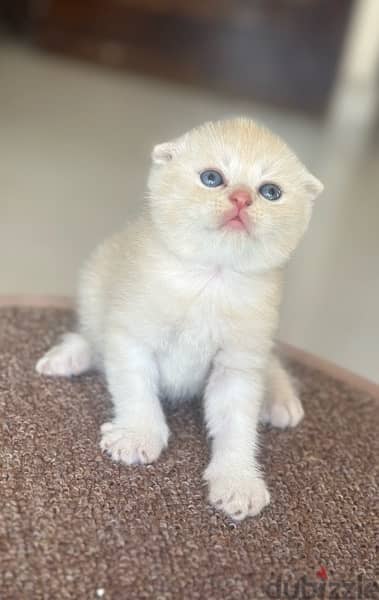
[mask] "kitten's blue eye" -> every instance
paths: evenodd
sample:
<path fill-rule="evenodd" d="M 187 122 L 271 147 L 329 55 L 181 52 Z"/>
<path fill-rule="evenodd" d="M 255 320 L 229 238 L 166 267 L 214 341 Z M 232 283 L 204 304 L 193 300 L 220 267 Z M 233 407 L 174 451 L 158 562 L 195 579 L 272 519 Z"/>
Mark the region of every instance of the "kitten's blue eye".
<path fill-rule="evenodd" d="M 208 187 L 212 187 L 213 188 L 221 186 L 224 182 L 223 176 L 217 171 L 215 170 L 204 170 L 200 175 L 200 179 L 203 184 Z"/>
<path fill-rule="evenodd" d="M 266 199 L 270 201 L 276 201 L 281 197 L 282 193 L 281 189 L 275 184 L 271 183 L 267 183 L 262 185 L 259 189 L 259 193 Z"/>

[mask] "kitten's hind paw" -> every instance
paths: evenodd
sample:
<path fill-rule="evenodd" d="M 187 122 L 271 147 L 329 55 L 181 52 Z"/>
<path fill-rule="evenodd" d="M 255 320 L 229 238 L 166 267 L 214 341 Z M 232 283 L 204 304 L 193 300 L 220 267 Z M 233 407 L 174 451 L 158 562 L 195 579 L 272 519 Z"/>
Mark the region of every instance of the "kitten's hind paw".
<path fill-rule="evenodd" d="M 301 421 L 304 415 L 304 411 L 302 405 L 290 376 L 282 366 L 277 358 L 273 356 L 270 366 L 268 376 L 267 388 L 260 415 L 260 421 L 263 423 L 268 423 L 275 427 L 281 428 L 294 427 Z"/>
<path fill-rule="evenodd" d="M 48 376 L 57 376 L 68 377 L 78 375 L 90 369 L 92 365 L 91 354 L 90 348 L 88 342 L 80 335 L 75 333 L 71 333 L 65 335 L 61 343 L 51 348 L 36 364 L 36 371 L 40 374 Z"/>
<path fill-rule="evenodd" d="M 304 416 L 304 411 L 300 400 L 293 390 L 291 394 L 282 393 L 284 394 L 280 397 L 266 399 L 261 412 L 260 421 L 263 423 L 267 423 L 275 427 L 283 429 L 289 427 L 294 427 L 301 421 Z"/>

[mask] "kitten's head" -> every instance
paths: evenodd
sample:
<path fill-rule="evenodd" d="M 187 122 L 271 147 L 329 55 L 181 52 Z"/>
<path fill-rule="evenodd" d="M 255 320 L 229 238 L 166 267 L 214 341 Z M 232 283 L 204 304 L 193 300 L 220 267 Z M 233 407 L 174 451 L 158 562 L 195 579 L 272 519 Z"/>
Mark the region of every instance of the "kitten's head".
<path fill-rule="evenodd" d="M 249 119 L 240 118 L 204 124 L 173 141 L 156 146 L 152 152 L 153 164 L 149 179 L 149 195 L 152 218 L 162 238 L 171 250 L 182 257 L 206 263 L 225 265 L 241 270 L 263 270 L 281 265 L 287 260 L 306 230 L 312 210 L 312 201 L 323 189 L 322 184 L 311 175 L 281 139 Z"/>

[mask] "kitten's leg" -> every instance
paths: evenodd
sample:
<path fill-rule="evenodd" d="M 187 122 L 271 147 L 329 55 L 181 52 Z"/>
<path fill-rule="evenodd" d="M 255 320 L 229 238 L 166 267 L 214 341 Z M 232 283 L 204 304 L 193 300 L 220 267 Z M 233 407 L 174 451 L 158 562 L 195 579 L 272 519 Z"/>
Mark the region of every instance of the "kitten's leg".
<path fill-rule="evenodd" d="M 151 351 L 130 338 L 114 334 L 108 341 L 106 349 L 105 368 L 108 384 L 113 399 L 115 416 L 112 422 L 106 423 L 101 428 L 102 435 L 101 446 L 114 460 L 123 462 L 127 464 L 144 463 L 150 463 L 156 460 L 168 442 L 169 432 L 158 396 L 158 369 Z"/>
<path fill-rule="evenodd" d="M 293 384 L 289 375 L 276 357 L 272 356 L 269 366 L 267 378 L 267 388 L 260 416 L 260 421 L 264 423 L 269 423 L 275 427 L 281 428 L 292 427 L 296 426 L 302 419 L 304 415 L 304 411 Z"/>
<path fill-rule="evenodd" d="M 209 498 L 211 503 L 224 511 L 235 519 L 240 520 L 248 516 L 257 515 L 269 502 L 270 497 L 255 457 L 257 442 L 257 427 L 263 388 L 263 375 L 259 369 L 254 370 L 248 369 L 249 360 L 246 356 L 227 355 L 223 353 L 216 358 L 206 391 L 205 400 L 205 408 L 207 425 L 212 441 L 211 461 L 204 474 L 209 486 Z M 233 370 L 232 364 L 237 365 Z"/>
<path fill-rule="evenodd" d="M 86 339 L 78 333 L 69 333 L 62 337 L 62 342 L 54 346 L 37 362 L 36 367 L 37 372 L 44 375 L 53 376 L 62 376 L 69 377 L 74 375 L 78 375 L 90 369 L 93 365 L 92 356 L 90 346 Z"/>

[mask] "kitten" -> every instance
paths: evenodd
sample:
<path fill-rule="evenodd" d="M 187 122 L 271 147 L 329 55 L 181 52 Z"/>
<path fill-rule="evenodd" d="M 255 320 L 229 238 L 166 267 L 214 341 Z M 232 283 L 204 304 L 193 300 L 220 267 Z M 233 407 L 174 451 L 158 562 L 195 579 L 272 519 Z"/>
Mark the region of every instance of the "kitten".
<path fill-rule="evenodd" d="M 305 231 L 311 215 L 312 201 L 322 190 L 322 184 L 309 173 L 282 140 L 249 119 L 240 118 L 205 124 L 173 141 L 155 146 L 152 155 L 153 163 L 148 182 L 148 207 L 138 221 L 100 246 L 83 269 L 79 289 L 79 333 L 70 333 L 37 363 L 37 372 L 47 375 L 75 376 L 93 367 L 104 370 L 114 405 L 114 419 L 101 427 L 101 447 L 115 460 L 129 464 L 154 462 L 168 444 L 169 433 L 161 403 L 162 398 L 178 402 L 201 393 L 204 398 L 206 423 L 212 443 L 211 459 L 204 476 L 209 486 L 209 501 L 237 520 L 258 514 L 269 501 L 269 494 L 256 459 L 258 421 L 264 421 L 278 427 L 294 426 L 302 419 L 303 409 L 288 376 L 273 353 L 273 337 L 277 326 L 283 267 Z"/>

